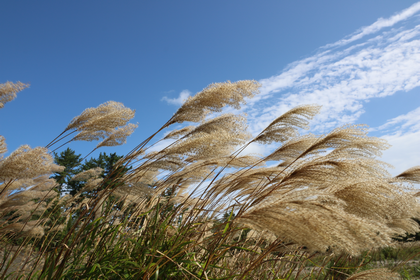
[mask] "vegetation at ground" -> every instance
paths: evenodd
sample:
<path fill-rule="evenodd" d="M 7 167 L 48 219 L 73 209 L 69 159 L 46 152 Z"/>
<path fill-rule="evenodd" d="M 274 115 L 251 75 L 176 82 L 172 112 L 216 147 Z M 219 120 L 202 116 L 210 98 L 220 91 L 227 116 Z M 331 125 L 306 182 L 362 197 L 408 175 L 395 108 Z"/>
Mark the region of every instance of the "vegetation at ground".
<path fill-rule="evenodd" d="M 388 145 L 383 139 L 369 136 L 366 126 L 348 124 L 323 135 L 302 133 L 320 110 L 320 105 L 305 105 L 294 108 L 275 119 L 256 136 L 248 132 L 246 116 L 240 113 L 222 113 L 225 107 L 239 109 L 258 92 L 260 85 L 255 81 L 227 82 L 210 85 L 186 101 L 164 125 L 124 156 L 102 153 L 98 157 L 87 160 L 69 148 L 57 154 L 57 149 L 74 141 L 99 141 L 95 148 L 123 145 L 138 125 L 130 123 L 135 111 L 111 100 L 95 108 L 89 108 L 73 119 L 63 131 L 45 147 L 32 148 L 25 144 L 6 157 L 1 156 L 7 152 L 5 137 L 0 138 L 0 279 L 417 279 L 420 275 L 420 248 L 416 242 L 420 215 L 414 183 L 420 183 L 420 166 L 414 167 L 394 177 L 387 172 L 388 165 L 377 159 Z M 28 84 L 8 82 L 0 85 L 0 109 Z M 246 148 L 255 144 L 276 146 L 269 155 L 243 154 Z M 163 140 L 169 145 L 161 149 L 156 149 Z M 154 139 L 164 131 L 163 139 Z"/>

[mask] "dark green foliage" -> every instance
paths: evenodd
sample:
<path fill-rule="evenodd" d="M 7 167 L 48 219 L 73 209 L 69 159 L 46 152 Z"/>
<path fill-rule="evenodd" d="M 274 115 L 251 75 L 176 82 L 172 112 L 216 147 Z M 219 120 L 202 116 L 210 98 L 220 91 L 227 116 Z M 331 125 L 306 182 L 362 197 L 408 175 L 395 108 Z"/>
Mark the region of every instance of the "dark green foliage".
<path fill-rule="evenodd" d="M 60 194 L 70 191 L 71 192 L 80 188 L 79 182 L 71 181 L 71 178 L 75 175 L 80 172 L 80 165 L 82 160 L 81 158 L 81 154 L 76 154 L 74 150 L 68 148 L 59 154 L 54 152 L 54 160 L 56 164 L 60 165 L 65 167 L 65 171 L 56 173 L 50 177 L 55 179 L 59 185 L 57 189 Z"/>
<path fill-rule="evenodd" d="M 420 232 L 416 232 L 415 234 L 407 234 L 404 236 L 398 236 L 398 237 L 394 239 L 401 242 L 409 242 L 420 241 Z M 417 222 L 419 225 L 420 227 L 420 220 L 415 218 L 412 219 Z"/>
<path fill-rule="evenodd" d="M 98 167 L 102 168 L 104 171 L 101 175 L 102 178 L 108 178 L 100 188 L 104 188 L 108 186 L 109 182 L 113 182 L 113 187 L 117 187 L 116 179 L 129 170 L 128 168 L 120 167 L 116 168 L 115 165 L 122 156 L 120 156 L 115 153 L 111 153 L 108 155 L 105 153 L 100 153 L 98 157 L 87 160 L 82 164 L 81 154 L 76 154 L 74 150 L 68 148 L 59 154 L 54 153 L 54 162 L 66 168 L 63 172 L 55 173 L 52 177 L 59 183 L 59 187 L 56 189 L 62 194 L 69 193 L 74 196 L 77 193 L 85 186 L 85 182 L 75 181 L 71 181 L 72 177 L 81 172 Z M 84 194 L 84 196 L 93 196 L 99 190 L 96 190 L 91 193 Z"/>
<path fill-rule="evenodd" d="M 122 166 L 116 167 L 116 163 L 122 158 L 122 156 L 118 156 L 115 152 L 108 155 L 105 153 L 100 153 L 98 158 L 92 158 L 84 163 L 81 167 L 80 172 L 99 167 L 105 171 L 101 175 L 102 178 L 107 178 L 101 186 L 101 189 L 105 188 L 109 186 L 110 188 L 114 188 L 121 184 L 118 179 L 126 173 L 130 168 L 120 167 Z M 81 188 L 72 190 L 71 194 L 73 195 L 78 192 Z M 89 195 L 95 195 L 95 190 L 94 192 Z"/>

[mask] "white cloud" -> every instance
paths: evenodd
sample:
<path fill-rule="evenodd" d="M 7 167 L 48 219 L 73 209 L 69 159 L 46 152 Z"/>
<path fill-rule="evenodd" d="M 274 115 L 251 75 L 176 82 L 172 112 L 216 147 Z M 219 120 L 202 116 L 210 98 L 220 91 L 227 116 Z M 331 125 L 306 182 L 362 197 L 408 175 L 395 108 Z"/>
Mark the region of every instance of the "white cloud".
<path fill-rule="evenodd" d="M 273 148 L 269 146 L 256 143 L 252 143 L 244 149 L 240 154 L 241 156 L 246 155 L 258 155 L 263 156 L 269 154 L 270 151 L 274 149 Z"/>
<path fill-rule="evenodd" d="M 187 99 L 190 95 L 191 97 L 191 92 L 188 90 L 185 90 L 181 91 L 178 98 L 169 98 L 166 96 L 165 96 L 160 100 L 168 102 L 170 104 L 181 106 Z"/>
<path fill-rule="evenodd" d="M 322 132 L 342 124 L 355 122 L 364 112 L 363 102 L 376 97 L 386 97 L 400 91 L 408 91 L 420 85 L 420 24 L 406 30 L 393 30 L 385 32 L 360 44 L 338 51 L 327 51 L 294 63 L 285 69 L 280 75 L 261 80 L 262 85 L 260 97 L 248 106 L 248 113 L 254 120 L 251 126 L 253 132 L 257 132 L 267 125 L 271 120 L 297 105 L 314 103 L 323 105 L 321 113 L 314 121 L 315 129 Z M 273 98 L 278 97 L 278 102 Z"/>
<path fill-rule="evenodd" d="M 408 8 L 394 15 L 389 18 L 383 19 L 385 18 L 380 18 L 374 23 L 369 26 L 361 28 L 354 33 L 339 41 L 332 44 L 329 44 L 323 47 L 325 48 L 330 48 L 345 45 L 356 40 L 360 39 L 365 36 L 377 32 L 383 28 L 392 26 L 401 21 L 405 20 L 409 18 L 415 14 L 420 11 L 420 2 L 417 2 Z"/>
<path fill-rule="evenodd" d="M 420 131 L 420 107 L 419 107 L 414 110 L 407 113 L 408 114 L 401 115 L 392 119 L 389 120 L 384 124 L 374 130 L 394 130 L 398 129 L 398 131 L 402 131 L 403 129 L 407 129 L 412 132 L 419 131 Z M 420 146 L 419 149 L 420 151 Z"/>
<path fill-rule="evenodd" d="M 151 146 L 149 147 L 147 152 L 155 152 L 160 151 L 167 147 L 176 141 L 172 139 L 166 139 L 157 142 Z"/>
<path fill-rule="evenodd" d="M 396 117 L 389 120 L 384 124 L 372 130 L 385 133 L 381 137 L 389 142 L 392 146 L 391 148 L 385 151 L 382 158 L 385 162 L 389 163 L 396 168 L 390 171 L 394 176 L 412 167 L 420 164 L 420 107 L 407 113 Z"/>
<path fill-rule="evenodd" d="M 385 135 L 381 137 L 389 142 L 393 146 L 384 152 L 381 160 L 382 160 L 394 166 L 395 169 L 390 170 L 391 174 L 395 176 L 408 169 L 414 166 L 420 165 L 420 130 L 416 131 L 412 131 L 400 133 L 396 133 Z"/>

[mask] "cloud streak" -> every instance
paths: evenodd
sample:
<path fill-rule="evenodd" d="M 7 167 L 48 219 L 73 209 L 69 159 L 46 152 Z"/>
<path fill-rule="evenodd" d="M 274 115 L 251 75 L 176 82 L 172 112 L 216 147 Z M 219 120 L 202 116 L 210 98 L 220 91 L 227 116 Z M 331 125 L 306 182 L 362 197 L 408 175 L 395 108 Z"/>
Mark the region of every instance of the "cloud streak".
<path fill-rule="evenodd" d="M 384 152 L 382 159 L 394 165 L 395 169 L 390 171 L 394 175 L 399 174 L 411 167 L 416 165 L 420 165 L 420 107 L 407 113 L 388 120 L 385 124 L 371 130 L 382 133 L 381 137 L 389 142 L 392 146 L 392 148 Z"/>
<path fill-rule="evenodd" d="M 308 58 L 292 63 L 279 75 L 261 80 L 262 85 L 261 94 L 257 99 L 252 101 L 247 111 L 250 116 L 259 122 L 252 123 L 254 132 L 260 130 L 277 116 L 298 105 L 315 103 L 323 105 L 323 109 L 315 122 L 317 130 L 321 132 L 343 124 L 356 121 L 364 112 L 363 103 L 373 98 L 390 96 L 400 91 L 408 91 L 420 85 L 420 25 L 413 24 L 407 29 L 398 28 L 383 32 L 364 42 L 339 50 L 327 50 Z M 273 106 L 273 99 L 279 100 Z M 265 108 L 261 114 L 261 107 Z"/>
<path fill-rule="evenodd" d="M 346 45 L 347 44 L 362 38 L 367 35 L 375 33 L 386 27 L 390 27 L 401 21 L 405 20 L 411 17 L 420 11 L 420 2 L 417 2 L 408 8 L 394 15 L 389 18 L 383 19 L 385 18 L 380 18 L 374 23 L 367 27 L 363 27 L 354 33 L 339 41 L 332 44 L 328 44 L 323 48 L 329 48 Z"/>
<path fill-rule="evenodd" d="M 170 104 L 180 106 L 187 100 L 190 95 L 191 97 L 191 92 L 188 90 L 185 90 L 181 91 L 178 98 L 169 98 L 166 96 L 164 96 L 161 100 L 161 101 L 165 101 Z"/>
<path fill-rule="evenodd" d="M 376 130 L 382 130 L 405 131 L 409 130 L 408 131 L 412 132 L 416 131 L 420 131 L 420 107 L 417 108 L 407 113 L 391 119 L 389 120 L 384 124 L 375 129 Z"/>

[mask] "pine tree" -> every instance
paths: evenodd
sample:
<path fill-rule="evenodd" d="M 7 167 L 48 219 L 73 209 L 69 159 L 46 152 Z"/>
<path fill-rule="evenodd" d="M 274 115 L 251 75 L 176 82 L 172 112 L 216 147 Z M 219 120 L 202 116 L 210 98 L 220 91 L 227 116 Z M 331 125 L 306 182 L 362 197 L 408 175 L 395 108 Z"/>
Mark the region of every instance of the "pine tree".
<path fill-rule="evenodd" d="M 112 188 L 116 187 L 118 184 L 116 179 L 124 174 L 130 169 L 122 167 L 116 167 L 117 161 L 123 157 L 111 152 L 108 156 L 106 153 L 100 153 L 98 158 L 92 158 L 84 163 L 81 168 L 80 172 L 85 171 L 99 167 L 103 169 L 103 171 L 100 177 L 107 178 L 104 182 L 100 187 L 100 189 L 106 188 L 111 181 L 112 183 Z M 79 191 L 83 186 L 83 184 L 80 184 L 70 192 L 73 195 Z M 95 195 L 99 189 L 97 189 L 86 195 Z"/>
<path fill-rule="evenodd" d="M 71 180 L 72 177 L 80 172 L 80 165 L 82 160 L 81 158 L 81 154 L 77 154 L 74 150 L 68 148 L 59 154 L 54 152 L 54 160 L 56 164 L 60 165 L 65 167 L 64 171 L 55 173 L 51 178 L 55 179 L 59 185 L 57 188 L 58 192 L 63 195 L 68 192 L 79 188 L 80 182 L 72 181 Z"/>

